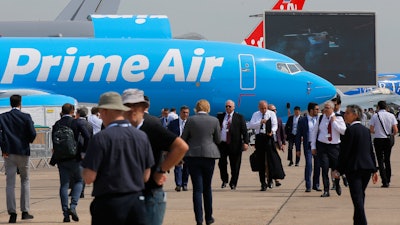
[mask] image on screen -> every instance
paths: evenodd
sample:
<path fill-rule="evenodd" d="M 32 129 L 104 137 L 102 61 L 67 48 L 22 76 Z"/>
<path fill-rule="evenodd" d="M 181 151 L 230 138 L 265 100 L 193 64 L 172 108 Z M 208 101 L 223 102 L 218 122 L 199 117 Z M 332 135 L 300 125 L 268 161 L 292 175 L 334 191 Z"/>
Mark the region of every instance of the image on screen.
<path fill-rule="evenodd" d="M 326 79 L 335 85 L 376 85 L 376 60 L 375 37 L 375 13 L 350 13 L 316 12 L 279 12 L 267 11 L 265 14 L 265 44 L 266 48 L 279 52 L 292 58 L 302 65 L 305 69 L 318 75 Z"/>

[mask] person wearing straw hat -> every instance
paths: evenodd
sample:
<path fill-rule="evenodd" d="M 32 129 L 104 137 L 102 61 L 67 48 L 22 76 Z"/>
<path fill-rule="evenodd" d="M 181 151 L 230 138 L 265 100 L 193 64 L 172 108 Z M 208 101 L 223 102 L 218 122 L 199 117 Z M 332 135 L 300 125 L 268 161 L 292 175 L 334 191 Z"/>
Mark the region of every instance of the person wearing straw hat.
<path fill-rule="evenodd" d="M 92 195 L 94 199 L 91 204 L 90 209 L 92 217 L 92 224 L 147 224 L 146 218 L 142 216 L 146 213 L 144 197 L 143 191 L 145 187 L 144 183 L 150 178 L 150 169 L 154 164 L 154 160 L 150 143 L 145 133 L 135 128 L 123 117 L 123 113 L 130 109 L 122 104 L 121 96 L 115 92 L 108 92 L 101 95 L 98 107 L 102 116 L 103 122 L 105 128 L 94 136 L 90 142 L 84 160 L 82 161 L 83 171 L 83 177 L 86 184 L 94 183 Z"/>

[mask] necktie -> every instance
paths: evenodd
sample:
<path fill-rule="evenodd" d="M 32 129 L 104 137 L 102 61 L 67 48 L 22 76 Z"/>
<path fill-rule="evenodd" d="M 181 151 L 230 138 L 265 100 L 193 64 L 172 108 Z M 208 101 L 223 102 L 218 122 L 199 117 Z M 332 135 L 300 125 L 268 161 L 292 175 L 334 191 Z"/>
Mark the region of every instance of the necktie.
<path fill-rule="evenodd" d="M 231 123 L 230 118 L 230 114 L 228 114 L 227 117 L 227 123 L 226 130 L 227 128 L 226 137 L 226 143 L 229 144 L 230 144 L 230 137 L 231 139 L 230 134 L 230 127 Z"/>
<path fill-rule="evenodd" d="M 182 135 L 185 125 L 186 120 L 182 120 L 182 124 L 180 128 L 180 135 Z"/>
<path fill-rule="evenodd" d="M 260 126 L 260 130 L 263 130 L 264 126 L 264 124 L 263 122 Z M 262 114 L 262 119 L 261 119 L 262 121 L 265 117 L 265 113 Z"/>
<path fill-rule="evenodd" d="M 328 135 L 329 133 L 328 141 L 332 141 L 332 125 L 330 119 L 328 118 L 329 119 L 328 128 Z"/>

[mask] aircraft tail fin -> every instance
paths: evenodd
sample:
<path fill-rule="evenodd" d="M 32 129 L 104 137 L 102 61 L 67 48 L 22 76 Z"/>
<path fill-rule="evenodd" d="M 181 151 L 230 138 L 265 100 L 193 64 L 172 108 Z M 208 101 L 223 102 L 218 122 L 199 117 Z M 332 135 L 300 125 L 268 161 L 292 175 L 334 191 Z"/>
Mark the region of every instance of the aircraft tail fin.
<path fill-rule="evenodd" d="M 71 0 L 70 2 L 64 9 L 56 18 L 57 21 L 88 21 L 89 16 L 93 14 L 116 14 L 121 0 Z"/>
<path fill-rule="evenodd" d="M 272 10 L 302 10 L 303 6 L 305 2 L 305 0 L 278 0 L 278 2 L 273 6 Z"/>
<path fill-rule="evenodd" d="M 264 48 L 264 41 L 265 43 L 264 36 L 264 23 L 262 20 L 250 34 L 247 38 L 244 39 L 243 44 Z M 305 2 L 305 0 L 278 0 L 276 4 L 272 7 L 272 10 L 282 10 L 286 11 L 295 10 L 302 10 Z"/>
<path fill-rule="evenodd" d="M 164 15 L 139 15 L 135 16 L 131 15 L 92 15 L 92 20 L 94 31 L 94 36 L 97 38 L 155 38 L 168 39 L 172 38 L 172 34 L 168 17 Z"/>

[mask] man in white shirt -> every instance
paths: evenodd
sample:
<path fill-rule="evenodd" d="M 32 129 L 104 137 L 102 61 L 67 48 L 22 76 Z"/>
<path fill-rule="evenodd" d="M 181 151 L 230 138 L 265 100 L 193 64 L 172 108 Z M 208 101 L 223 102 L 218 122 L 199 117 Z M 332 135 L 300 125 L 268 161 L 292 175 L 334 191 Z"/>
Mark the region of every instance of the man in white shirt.
<path fill-rule="evenodd" d="M 266 155 L 267 151 L 272 151 L 274 142 L 273 137 L 273 133 L 276 133 L 278 126 L 276 115 L 273 111 L 267 110 L 268 104 L 265 100 L 261 100 L 258 105 L 259 111 L 253 113 L 252 117 L 247 127 L 255 130 L 256 136 L 255 144 L 256 150 L 256 154 L 259 161 L 260 168 L 259 169 L 259 177 L 261 185 L 260 191 L 266 191 L 267 185 L 265 178 L 266 172 L 268 179 L 268 187 L 272 188 L 272 180 L 266 170 Z"/>
<path fill-rule="evenodd" d="M 329 168 L 336 169 L 340 147 L 340 135 L 345 133 L 346 127 L 343 117 L 337 117 L 334 112 L 334 103 L 331 101 L 329 101 L 324 104 L 324 112 L 321 119 L 319 119 L 311 134 L 310 141 L 311 139 L 311 147 L 313 155 L 317 154 L 319 158 L 322 171 L 322 175 L 324 187 L 324 191 L 321 197 L 329 197 L 329 175 L 328 177 Z M 337 186 L 336 191 L 339 196 L 341 193 L 340 185 L 338 185 L 339 181 L 335 179 L 336 185 Z"/>
<path fill-rule="evenodd" d="M 388 188 L 390 184 L 391 178 L 391 165 L 390 160 L 392 145 L 391 146 L 389 135 L 396 135 L 398 131 L 397 125 L 397 121 L 394 115 L 386 111 L 387 106 L 385 101 L 379 101 L 377 108 L 379 111 L 372 116 L 370 122 L 370 131 L 373 136 L 374 140 L 374 146 L 378 163 L 379 169 L 379 173 L 381 177 L 382 183 L 382 188 Z"/>
<path fill-rule="evenodd" d="M 100 115 L 99 110 L 97 107 L 92 107 L 91 111 L 91 115 L 89 115 L 87 119 L 90 124 L 92 125 L 93 129 L 93 135 L 97 133 L 101 130 L 102 123 L 103 123 L 102 119 L 100 119 Z"/>

